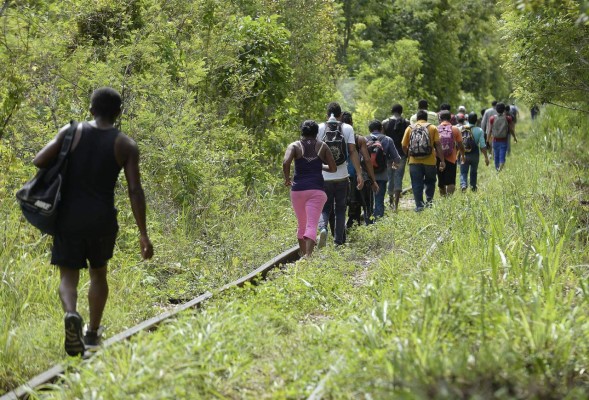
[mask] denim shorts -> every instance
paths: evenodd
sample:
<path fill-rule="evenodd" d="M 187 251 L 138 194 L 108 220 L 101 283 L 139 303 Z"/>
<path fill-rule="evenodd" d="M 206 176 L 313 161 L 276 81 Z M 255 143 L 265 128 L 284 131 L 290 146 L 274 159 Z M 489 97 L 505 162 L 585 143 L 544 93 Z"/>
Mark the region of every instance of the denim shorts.
<path fill-rule="evenodd" d="M 389 185 L 388 189 L 389 195 L 395 191 L 399 191 L 398 192 L 402 191 L 402 187 L 405 169 L 407 161 L 407 157 L 402 157 L 396 170 L 392 169 L 389 172 Z"/>

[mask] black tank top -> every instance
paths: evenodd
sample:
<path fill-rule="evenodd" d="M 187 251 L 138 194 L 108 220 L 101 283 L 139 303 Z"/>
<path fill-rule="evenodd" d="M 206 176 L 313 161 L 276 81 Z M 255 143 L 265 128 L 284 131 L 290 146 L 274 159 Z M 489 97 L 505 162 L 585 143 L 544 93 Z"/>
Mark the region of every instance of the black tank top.
<path fill-rule="evenodd" d="M 88 236 L 98 236 L 117 232 L 118 227 L 114 202 L 114 190 L 121 168 L 117 163 L 114 150 L 115 141 L 120 133 L 118 129 L 114 128 L 104 130 L 96 128 L 84 121 L 80 140 L 69 156 L 67 172 L 58 213 L 58 232 L 64 234 L 72 234 Z"/>

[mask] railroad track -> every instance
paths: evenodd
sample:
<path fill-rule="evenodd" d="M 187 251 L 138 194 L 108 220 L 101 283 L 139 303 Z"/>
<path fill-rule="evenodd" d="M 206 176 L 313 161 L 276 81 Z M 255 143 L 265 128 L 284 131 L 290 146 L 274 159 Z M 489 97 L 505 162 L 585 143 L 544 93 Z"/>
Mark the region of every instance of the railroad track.
<path fill-rule="evenodd" d="M 138 333 L 144 331 L 153 331 L 164 321 L 172 318 L 184 311 L 191 308 L 197 307 L 217 294 L 235 287 L 241 287 L 248 282 L 254 282 L 258 279 L 265 279 L 268 272 L 280 266 L 299 259 L 299 247 L 295 246 L 278 255 L 248 274 L 211 292 L 207 292 L 172 309 L 138 324 L 104 341 L 102 345 L 105 348 L 128 339 Z M 28 398 L 32 391 L 41 388 L 45 385 L 58 381 L 60 376 L 66 372 L 64 366 L 58 364 L 34 377 L 26 383 L 11 391 L 6 393 L 0 397 L 0 400 L 12 400 Z"/>
<path fill-rule="evenodd" d="M 144 331 L 153 331 L 164 321 L 172 318 L 184 311 L 191 308 L 197 307 L 210 298 L 217 294 L 235 287 L 241 287 L 248 282 L 253 282 L 260 278 L 264 279 L 269 271 L 287 263 L 295 261 L 299 259 L 299 247 L 295 246 L 278 255 L 248 274 L 211 292 L 208 291 L 195 298 L 178 305 L 172 309 L 140 323 L 124 331 L 117 334 L 103 342 L 102 347 L 105 348 L 128 339 L 138 333 Z M 13 400 L 26 398 L 35 390 L 41 388 L 45 385 L 58 381 L 60 376 L 66 372 L 65 367 L 60 364 L 58 364 L 32 378 L 26 383 L 11 391 L 6 393 L 0 397 L 0 400 Z M 411 188 L 404 188 L 401 195 L 411 192 Z M 407 207 L 404 209 L 411 209 L 411 207 Z"/>

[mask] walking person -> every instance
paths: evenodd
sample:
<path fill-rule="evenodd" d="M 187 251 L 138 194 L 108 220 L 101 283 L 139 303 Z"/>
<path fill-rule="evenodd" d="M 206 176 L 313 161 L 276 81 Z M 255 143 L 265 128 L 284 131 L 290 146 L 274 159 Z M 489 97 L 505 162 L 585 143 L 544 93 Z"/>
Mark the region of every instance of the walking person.
<path fill-rule="evenodd" d="M 315 121 L 307 120 L 301 124 L 301 139 L 288 145 L 284 156 L 283 165 L 284 184 L 291 187 L 291 201 L 297 220 L 297 238 L 301 252 L 306 257 L 311 256 L 316 243 L 318 222 L 324 205 L 327 200 L 327 196 L 325 192 L 322 171 L 335 172 L 337 168 L 334 158 L 326 144 L 317 140 L 318 125 Z M 295 164 L 294 177 L 290 178 L 290 170 L 293 159 Z"/>
<path fill-rule="evenodd" d="M 489 166 L 489 161 L 483 132 L 481 128 L 476 126 L 477 120 L 477 113 L 471 112 L 468 116 L 468 124 L 461 125 L 461 132 L 465 154 L 465 161 L 460 166 L 460 181 L 461 189 L 464 193 L 467 190 L 469 182 L 469 172 L 470 174 L 470 186 L 472 191 L 477 191 L 477 185 L 478 167 L 481 153 L 484 155 L 485 165 Z"/>
<path fill-rule="evenodd" d="M 513 102 L 511 106 L 507 104 L 505 106 L 505 114 L 506 116 L 510 116 L 512 120 L 513 131 L 515 131 L 515 127 L 517 123 L 519 116 L 519 110 L 515 105 Z M 508 135 L 507 146 L 507 155 L 508 157 L 511 153 L 511 137 L 512 136 Z"/>
<path fill-rule="evenodd" d="M 464 162 L 464 148 L 462 142 L 462 138 L 460 130 L 457 126 L 452 126 L 450 121 L 451 115 L 449 111 L 444 111 L 440 112 L 440 123 L 437 127 L 439 135 L 442 152 L 437 152 L 438 166 L 443 159 L 446 168 L 438 168 L 438 185 L 441 196 L 448 196 L 453 194 L 455 190 L 457 169 L 457 161 L 458 157 L 457 148 L 458 148 L 462 162 Z M 464 114 L 457 114 L 457 118 L 460 118 L 464 124 Z"/>
<path fill-rule="evenodd" d="M 327 200 L 324 206 L 319 223 L 319 234 L 318 247 L 325 246 L 327 238 L 327 228 L 331 212 L 335 210 L 334 244 L 338 246 L 345 243 L 346 210 L 349 185 L 348 163 L 351 162 L 356 172 L 357 185 L 358 189 L 362 189 L 364 182 L 359 158 L 355 143 L 354 131 L 352 126 L 341 121 L 342 113 L 341 107 L 336 101 L 327 105 L 327 113 L 328 121 L 320 124 L 317 138 L 327 144 L 336 162 L 337 168 L 335 172 L 323 171 L 324 184 Z"/>
<path fill-rule="evenodd" d="M 497 115 L 496 105 L 498 104 L 498 100 L 496 100 L 492 101 L 492 107 L 490 108 L 485 111 L 481 120 L 481 124 L 480 126 L 484 133 L 486 142 L 488 147 L 489 147 L 491 142 L 490 141 L 488 137 L 488 125 L 490 117 L 494 115 Z"/>
<path fill-rule="evenodd" d="M 352 164 L 348 163 L 348 170 L 350 182 L 348 204 L 348 219 L 346 223 L 346 230 L 349 230 L 355 223 L 367 225 L 371 223 L 372 212 L 373 208 L 373 199 L 372 192 L 378 191 L 379 187 L 376 181 L 372 164 L 364 161 L 370 159 L 366 145 L 366 138 L 355 133 L 355 145 L 361 160 L 361 164 L 364 181 L 364 186 L 360 190 L 357 188 L 358 184 L 355 169 Z M 353 126 L 353 119 L 350 112 L 344 111 L 341 118 L 342 122 Z M 333 225 L 330 218 L 330 226 Z M 334 219 L 333 211 L 331 217 Z"/>
<path fill-rule="evenodd" d="M 416 206 L 415 211 L 419 212 L 431 204 L 435 193 L 436 175 L 436 157 L 434 150 L 439 154 L 443 154 L 440 144 L 439 134 L 436 126 L 427 122 L 428 113 L 424 110 L 419 110 L 416 117 L 417 121 L 415 125 L 410 125 L 405 132 L 402 143 L 404 152 L 409 156 L 409 169 L 411 180 L 412 189 Z M 443 158 L 438 168 L 442 170 L 446 167 Z M 424 190 L 425 189 L 426 201 L 423 200 Z"/>
<path fill-rule="evenodd" d="M 421 110 L 426 111 L 427 115 L 427 122 L 431 124 L 436 125 L 439 123 L 438 114 L 434 112 L 430 111 L 428 111 L 428 101 L 424 99 L 422 99 L 418 101 L 418 111 Z M 410 124 L 414 125 L 418 122 L 417 114 L 418 113 L 414 114 L 410 117 Z"/>
<path fill-rule="evenodd" d="M 451 114 L 451 120 L 450 120 L 452 125 L 456 125 L 457 123 L 456 116 L 452 113 L 451 112 L 451 105 L 447 103 L 443 103 L 439 106 L 439 110 L 437 114 L 438 116 L 438 121 L 439 119 L 439 113 L 442 111 L 446 110 L 450 112 Z"/>
<path fill-rule="evenodd" d="M 410 124 L 409 121 L 402 116 L 403 108 L 401 104 L 394 104 L 391 109 L 392 115 L 383 121 L 383 132 L 392 139 L 395 147 L 400 157 L 397 169 L 392 169 L 392 164 L 387 168 L 388 178 L 388 184 L 389 204 L 396 213 L 398 206 L 402 190 L 402 186 L 407 159 L 407 155 L 403 151 L 402 141 L 405 131 Z"/>
<path fill-rule="evenodd" d="M 58 211 L 57 232 L 54 238 L 50 263 L 59 267 L 60 275 L 59 293 L 64 311 L 65 339 L 64 346 L 67 354 L 73 356 L 83 354 L 87 348 L 91 349 L 101 344 L 101 322 L 109 291 L 107 279 L 107 263 L 112 256 L 118 230 L 117 213 L 114 203 L 114 190 L 120 170 L 124 168 L 132 211 L 140 234 L 139 240 L 142 258 L 147 259 L 153 257 L 153 247 L 147 234 L 145 195 L 140 181 L 139 160 L 139 151 L 136 143 L 113 126 L 121 111 L 121 97 L 114 89 L 106 87 L 95 90 L 92 95 L 90 111 L 95 120 L 78 124 L 68 159 L 68 166 Z M 83 320 L 77 310 L 78 286 L 81 269 L 89 268 L 90 281 L 88 293 L 89 311 L 89 322 L 85 335 L 83 331 Z M 56 159 L 69 126 L 67 125 L 37 154 L 33 162 L 39 168 L 48 167 Z"/>
<path fill-rule="evenodd" d="M 517 139 L 515 133 L 513 123 L 511 116 L 505 114 L 505 104 L 500 102 L 496 106 L 497 115 L 491 116 L 487 128 L 487 136 L 493 147 L 493 151 L 495 167 L 498 172 L 502 170 L 505 164 L 508 145 L 508 137 L 513 135 L 514 143 L 517 143 Z"/>
<path fill-rule="evenodd" d="M 379 187 L 378 191 L 374 195 L 374 210 L 373 214 L 376 220 L 384 216 L 384 201 L 388 177 L 388 173 L 387 169 L 395 170 L 399 165 L 401 158 L 398 153 L 392 139 L 383 134 L 383 128 L 382 123 L 378 120 L 373 120 L 369 125 L 370 134 L 366 137 L 368 152 L 371 156 L 370 160 L 375 172 L 376 181 Z"/>

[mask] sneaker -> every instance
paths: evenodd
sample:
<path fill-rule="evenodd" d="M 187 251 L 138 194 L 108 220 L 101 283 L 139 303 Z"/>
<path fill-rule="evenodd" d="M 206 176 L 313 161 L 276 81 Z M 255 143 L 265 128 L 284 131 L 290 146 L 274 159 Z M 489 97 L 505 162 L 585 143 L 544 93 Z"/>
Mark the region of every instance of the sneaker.
<path fill-rule="evenodd" d="M 102 334 L 104 330 L 104 326 L 100 326 L 97 330 L 87 330 L 83 338 L 85 346 L 88 351 L 96 351 L 100 347 L 102 340 Z"/>
<path fill-rule="evenodd" d="M 320 230 L 319 237 L 317 245 L 318 248 L 322 248 L 325 247 L 327 239 L 327 230 L 324 228 Z"/>
<path fill-rule="evenodd" d="M 76 356 L 83 355 L 85 351 L 82 334 L 83 319 L 77 312 L 67 312 L 64 318 L 65 334 L 64 348 L 67 354 L 71 356 Z"/>

